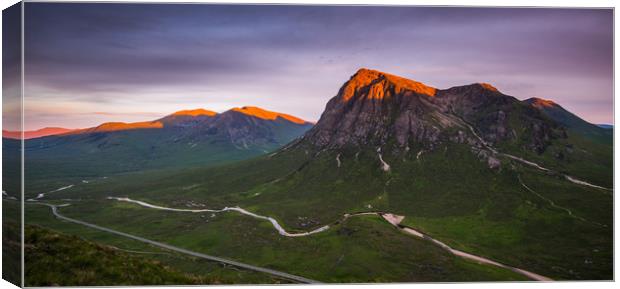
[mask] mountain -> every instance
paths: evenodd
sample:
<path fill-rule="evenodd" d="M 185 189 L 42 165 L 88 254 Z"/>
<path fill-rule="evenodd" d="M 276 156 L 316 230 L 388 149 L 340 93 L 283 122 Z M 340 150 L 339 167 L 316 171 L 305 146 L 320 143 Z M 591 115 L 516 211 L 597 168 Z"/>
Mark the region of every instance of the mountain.
<path fill-rule="evenodd" d="M 387 212 L 402 216 L 401 226 L 412 227 L 454 248 L 555 279 L 612 279 L 613 241 L 613 146 L 581 137 L 537 108 L 482 82 L 445 89 L 439 89 L 405 78 L 374 70 L 361 69 L 350 78 L 327 104 L 318 122 L 302 136 L 269 154 L 223 166 L 153 175 L 133 175 L 113 180 L 117 196 L 178 207 L 186 203 L 206 204 L 208 208 L 239 207 L 250 208 L 253 213 L 272 217 L 292 232 L 309 232 L 327 224 L 338 226 L 343 215 L 359 212 Z M 210 252 L 244 260 L 256 264 L 268 264 L 322 280 L 343 281 L 337 276 L 346 276 L 364 283 L 370 271 L 397 280 L 415 280 L 427 272 L 404 273 L 388 264 L 399 254 L 386 254 L 394 237 L 379 230 L 344 229 L 339 227 L 316 236 L 329 238 L 329 242 L 316 244 L 311 237 L 301 237 L 292 241 L 282 237 L 262 253 L 249 255 L 241 253 L 271 243 L 262 235 L 235 238 L 234 249 L 210 237 Z M 363 261 L 355 259 L 352 264 L 367 264 L 371 269 L 356 270 L 357 265 L 339 266 L 341 260 L 363 254 Z M 214 219 L 210 228 L 214 234 L 232 234 L 228 227 Z M 245 232 L 264 226 L 246 225 L 239 219 L 234 219 L 235 232 Z M 374 228 L 378 221 L 370 217 L 360 220 L 361 227 Z M 306 250 L 322 252 L 310 258 L 273 258 L 273 256 L 308 256 Z M 91 189 L 88 196 L 108 197 L 109 191 Z M 421 261 L 433 268 L 438 260 L 430 256 Z M 349 240 L 357 240 L 353 252 L 338 244 L 348 244 Z M 299 240 L 308 240 L 308 246 L 298 246 Z M 202 233 L 194 235 L 193 243 L 198 243 Z M 148 180 L 157 178 L 157 182 L 151 185 Z M 103 209 L 102 217 L 111 213 Z M 114 205 L 101 201 L 104 206 Z"/>
<path fill-rule="evenodd" d="M 307 140 L 319 147 L 341 147 L 345 145 L 361 146 L 360 145 L 388 146 L 398 149 L 406 149 L 411 144 L 421 145 L 427 148 L 432 148 L 441 142 L 450 139 L 457 139 L 461 142 L 466 141 L 479 147 L 484 144 L 474 136 L 465 137 L 471 125 L 477 128 L 485 141 L 492 145 L 504 142 L 512 142 L 519 143 L 539 153 L 543 152 L 551 139 L 563 137 L 564 133 L 555 123 L 548 121 L 537 111 L 520 104 L 516 98 L 502 94 L 489 84 L 479 83 L 442 90 L 430 87 L 418 82 L 374 70 L 361 69 L 341 88 L 337 96 L 329 101 L 321 118 L 314 128 L 310 131 Z"/>
<path fill-rule="evenodd" d="M 63 134 L 75 131 L 75 129 L 71 129 L 55 127 L 46 127 L 41 129 L 30 131 L 24 131 L 24 139 L 29 139 L 47 136 Z M 18 131 L 13 131 L 3 130 L 2 133 L 3 138 L 20 139 L 22 134 Z"/>
<path fill-rule="evenodd" d="M 588 122 L 580 118 L 574 114 L 568 111 L 558 104 L 550 100 L 535 97 L 524 100 L 523 102 L 541 111 L 547 116 L 557 122 L 569 129 L 571 131 L 592 139 L 604 142 L 611 143 L 613 134 L 613 132 L 604 128 Z"/>
<path fill-rule="evenodd" d="M 95 127 L 71 131 L 63 134 L 30 139 L 25 143 L 26 151 L 26 162 L 30 169 L 30 173 L 35 176 L 96 175 L 147 169 L 198 166 L 208 166 L 247 158 L 270 152 L 298 137 L 311 127 L 311 123 L 289 115 L 269 111 L 255 107 L 233 108 L 220 114 L 202 109 L 180 111 L 156 120 L 150 121 L 130 123 L 115 122 L 105 123 Z"/>
<path fill-rule="evenodd" d="M 569 172 L 611 187 L 611 171 L 606 170 L 610 165 L 610 142 L 602 142 L 592 138 L 582 140 L 581 134 L 575 134 L 577 125 L 566 125 L 567 121 L 561 121 L 553 114 L 530 103 L 502 93 L 490 84 L 478 83 L 444 89 L 439 89 L 411 80 L 375 70 L 361 69 L 342 86 L 337 95 L 329 101 L 319 121 L 296 145 L 307 146 L 316 151 L 343 149 L 372 149 L 395 155 L 408 155 L 412 150 L 421 153 L 432 151 L 443 145 L 456 144 L 466 147 L 490 167 L 498 167 L 502 164 L 497 151 L 530 160 L 535 163 L 543 163 L 555 170 Z M 581 125 L 579 132 L 593 135 L 603 130 L 583 121 L 573 121 Z M 575 116 L 569 112 L 561 109 L 564 115 Z"/>
<path fill-rule="evenodd" d="M 611 124 L 597 124 L 597 126 L 605 129 L 613 129 L 614 126 Z"/>

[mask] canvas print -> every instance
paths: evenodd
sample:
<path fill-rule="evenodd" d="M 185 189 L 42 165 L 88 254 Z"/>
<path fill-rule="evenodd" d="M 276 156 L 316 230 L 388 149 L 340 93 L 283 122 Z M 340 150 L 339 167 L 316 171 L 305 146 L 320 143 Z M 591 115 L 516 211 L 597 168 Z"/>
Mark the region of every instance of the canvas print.
<path fill-rule="evenodd" d="M 373 6 L 109 3 L 48 3 L 25 2 L 3 10 L 3 137 L 2 142 L 3 278 L 19 286 L 79 286 L 257 284 L 613 280 L 613 8 L 537 8 Z"/>

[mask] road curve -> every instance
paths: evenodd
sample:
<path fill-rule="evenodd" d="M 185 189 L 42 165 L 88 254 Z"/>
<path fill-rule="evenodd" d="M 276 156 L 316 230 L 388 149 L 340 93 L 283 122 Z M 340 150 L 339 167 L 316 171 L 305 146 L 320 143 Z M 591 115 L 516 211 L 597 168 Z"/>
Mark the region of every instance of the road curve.
<path fill-rule="evenodd" d="M 120 201 L 125 202 L 134 203 L 144 207 L 162 210 L 180 212 L 190 212 L 194 213 L 207 212 L 218 213 L 230 211 L 235 211 L 242 214 L 250 216 L 255 218 L 269 221 L 273 226 L 279 233 L 280 235 L 288 237 L 301 237 L 319 233 L 326 230 L 330 228 L 330 226 L 326 225 L 316 229 L 309 232 L 297 233 L 290 233 L 285 230 L 274 218 L 266 216 L 259 215 L 248 211 L 242 208 L 238 207 L 226 207 L 222 209 L 179 209 L 159 206 L 151 204 L 141 201 L 135 200 L 125 197 L 124 198 L 118 197 L 108 197 L 107 199 Z"/>
<path fill-rule="evenodd" d="M 452 248 L 446 244 L 414 229 L 400 224 L 404 217 L 389 213 L 381 212 L 361 212 L 350 214 L 344 214 L 342 218 L 330 224 L 340 223 L 353 216 L 368 215 L 376 215 L 382 218 L 400 230 L 406 233 L 429 241 L 456 256 L 477 262 L 507 269 L 536 281 L 553 281 L 552 279 L 526 270 L 510 266 L 479 256 L 458 250 Z M 274 226 L 283 236 L 293 237 L 306 236 L 330 229 L 330 225 L 323 226 L 313 231 L 294 234 L 286 232 L 273 218 L 259 215 L 249 212 L 241 208 L 237 207 L 232 208 L 228 207 L 219 210 L 207 209 L 201 209 L 197 210 L 191 209 L 178 209 L 159 206 L 140 201 L 135 200 L 128 198 L 108 197 L 108 199 L 126 202 L 134 203 L 145 207 L 163 210 L 182 212 L 219 212 L 230 211 L 234 208 L 234 211 L 260 219 L 270 220 Z"/>
<path fill-rule="evenodd" d="M 301 283 L 313 284 L 322 282 L 283 272 L 266 268 L 251 265 L 235 261 L 213 256 L 193 251 L 162 243 L 137 236 L 93 224 L 86 222 L 74 219 L 61 215 L 58 211 L 58 206 L 45 203 L 33 203 L 44 205 L 50 207 L 54 216 L 65 221 L 89 227 L 98 230 L 121 236 L 132 239 L 155 246 L 185 254 L 204 259 L 226 264 L 245 269 L 264 273 L 268 274 L 289 280 Z"/>

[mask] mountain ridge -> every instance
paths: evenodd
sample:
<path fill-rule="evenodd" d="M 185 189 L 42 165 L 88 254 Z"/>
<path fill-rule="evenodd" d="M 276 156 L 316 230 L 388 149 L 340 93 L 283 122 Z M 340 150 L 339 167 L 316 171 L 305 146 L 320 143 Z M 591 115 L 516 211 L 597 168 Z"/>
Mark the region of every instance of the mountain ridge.
<path fill-rule="evenodd" d="M 559 104 L 551 100 L 536 97 L 532 97 L 521 101 L 539 110 L 548 117 L 566 127 L 570 132 L 579 134 L 585 137 L 601 142 L 611 142 L 611 139 L 613 132 L 609 130 L 588 122 L 571 112 L 567 110 Z"/>
<path fill-rule="evenodd" d="M 271 111 L 254 106 L 244 106 L 240 108 L 235 107 L 221 113 L 201 108 L 196 109 L 180 110 L 155 120 L 150 121 L 128 122 L 105 122 L 93 127 L 81 129 L 72 129 L 56 127 L 47 127 L 35 130 L 24 132 L 24 138 L 28 139 L 69 134 L 74 134 L 95 133 L 121 131 L 141 129 L 160 129 L 169 126 L 178 126 L 188 122 L 201 121 L 209 118 L 213 118 L 225 114 L 235 112 L 241 113 L 247 116 L 269 121 L 275 121 L 279 119 L 300 125 L 310 125 L 313 123 L 285 113 Z M 20 139 L 22 134 L 18 131 L 3 130 L 3 138 Z"/>
<path fill-rule="evenodd" d="M 211 166 L 246 159 L 270 152 L 297 138 L 310 128 L 313 124 L 291 117 L 279 117 L 283 114 L 255 108 L 251 111 L 258 115 L 242 113 L 231 109 L 222 113 L 214 114 L 206 110 L 198 109 L 177 112 L 155 120 L 131 123 L 113 122 L 103 123 L 98 126 L 62 134 L 29 139 L 25 143 L 30 168 L 29 173 L 36 175 L 45 172 L 47 166 L 54 164 L 61 169 L 53 174 L 96 175 L 152 169 L 188 167 L 197 166 Z M 5 139 L 6 146 L 19 147 L 18 140 Z"/>
<path fill-rule="evenodd" d="M 27 139 L 42 137 L 46 136 L 55 135 L 72 132 L 79 129 L 73 129 L 58 127 L 45 127 L 36 130 L 24 131 L 24 138 Z M 2 133 L 2 138 L 18 139 L 22 138 L 21 137 L 21 132 L 17 131 L 3 130 Z"/>

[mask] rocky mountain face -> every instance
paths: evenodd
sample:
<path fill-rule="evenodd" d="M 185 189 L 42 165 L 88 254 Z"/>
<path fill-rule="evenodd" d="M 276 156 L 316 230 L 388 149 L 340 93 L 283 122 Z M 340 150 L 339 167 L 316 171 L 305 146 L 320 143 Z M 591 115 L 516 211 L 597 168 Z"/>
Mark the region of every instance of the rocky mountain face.
<path fill-rule="evenodd" d="M 564 131 L 555 122 L 551 121 L 539 111 L 522 103 L 514 97 L 503 94 L 489 84 L 480 83 L 441 90 L 407 79 L 375 70 L 361 69 L 342 86 L 337 95 L 330 100 L 317 124 L 304 136 L 304 140 L 319 148 L 340 148 L 346 146 L 362 146 L 389 147 L 396 150 L 408 150 L 411 145 L 419 145 L 431 150 L 442 142 L 450 141 L 469 144 L 475 147 L 484 147 L 485 143 L 491 145 L 509 142 L 541 154 L 552 139 L 564 137 Z"/>
<path fill-rule="evenodd" d="M 241 108 L 234 108 L 223 113 L 217 115 L 207 121 L 203 122 L 201 129 L 196 132 L 204 137 L 224 139 L 241 148 L 247 148 L 253 145 L 257 145 L 276 144 L 280 146 L 286 144 L 292 139 L 301 135 L 313 125 L 311 123 L 289 115 L 269 111 L 254 107 L 243 107 Z"/>

